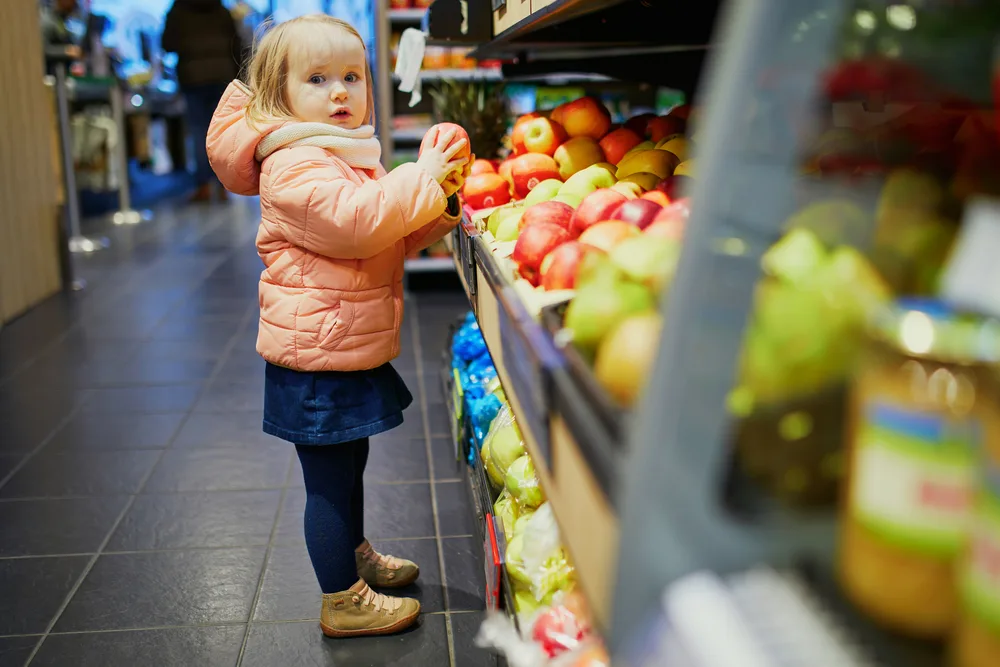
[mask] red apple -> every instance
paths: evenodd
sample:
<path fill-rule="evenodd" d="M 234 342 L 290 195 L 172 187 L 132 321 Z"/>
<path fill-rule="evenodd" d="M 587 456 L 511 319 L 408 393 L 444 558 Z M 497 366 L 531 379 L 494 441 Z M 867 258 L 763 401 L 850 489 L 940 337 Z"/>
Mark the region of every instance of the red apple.
<path fill-rule="evenodd" d="M 692 108 L 690 104 L 685 104 L 672 108 L 667 115 L 679 118 L 683 120 L 687 120 L 689 118 Z"/>
<path fill-rule="evenodd" d="M 640 198 L 623 202 L 611 215 L 611 219 L 618 220 L 632 224 L 642 229 L 649 225 L 653 220 L 657 214 L 663 207 L 659 204 L 653 201 Z"/>
<path fill-rule="evenodd" d="M 547 254 L 540 265 L 540 272 L 541 284 L 545 290 L 574 289 L 579 267 L 585 256 L 591 253 L 605 254 L 603 250 L 577 241 L 568 241 L 558 246 Z"/>
<path fill-rule="evenodd" d="M 666 238 L 672 240 L 682 240 L 685 226 L 683 221 L 676 219 L 674 220 L 667 220 L 655 221 L 643 230 L 643 236 Z"/>
<path fill-rule="evenodd" d="M 654 223 L 665 221 L 669 221 L 680 220 L 686 222 L 690 215 L 690 201 L 687 197 L 671 202 L 671 204 L 662 208 L 653 219 Z"/>
<path fill-rule="evenodd" d="M 685 196 L 694 183 L 692 177 L 681 175 L 671 175 L 656 184 L 655 189 L 663 192 L 673 201 Z"/>
<path fill-rule="evenodd" d="M 452 159 L 459 159 L 463 157 L 467 158 L 471 156 L 471 146 L 468 135 L 465 129 L 458 125 L 453 123 L 440 123 L 433 126 L 426 132 L 419 148 L 418 154 L 428 147 L 436 144 L 440 135 L 450 130 L 455 130 L 456 134 L 452 140 L 452 144 L 463 138 L 466 142 L 464 146 Z"/>
<path fill-rule="evenodd" d="M 666 193 L 662 191 L 654 189 L 641 195 L 640 199 L 647 199 L 656 203 L 662 206 L 667 206 L 672 202 Z"/>
<path fill-rule="evenodd" d="M 561 180 L 555 160 L 551 157 L 543 154 L 533 153 L 526 153 L 514 159 L 510 169 L 516 197 L 523 199 L 538 183 L 548 179 L 556 179 Z"/>
<path fill-rule="evenodd" d="M 579 242 L 598 248 L 609 253 L 618 243 L 631 236 L 636 236 L 641 233 L 638 227 L 629 223 L 617 220 L 610 220 L 600 222 L 589 227 L 578 238 Z"/>
<path fill-rule="evenodd" d="M 659 116 L 649 121 L 646 128 L 646 136 L 652 141 L 658 143 L 665 138 L 672 135 L 683 133 L 685 124 L 683 120 L 678 117 L 672 116 Z"/>
<path fill-rule="evenodd" d="M 558 147 L 566 140 L 566 134 L 562 126 L 555 122 L 545 118 L 535 118 L 521 124 L 522 130 L 521 139 L 526 152 L 553 155 Z"/>
<path fill-rule="evenodd" d="M 599 222 L 611 219 L 611 213 L 629 199 L 625 194 L 610 188 L 603 188 L 594 191 L 586 196 L 577 208 L 573 216 L 570 229 L 573 236 L 578 236 L 589 227 Z"/>
<path fill-rule="evenodd" d="M 501 161 L 497 167 L 497 173 L 507 181 L 511 188 L 513 188 L 513 178 L 511 172 L 513 162 L 513 158 Z"/>
<path fill-rule="evenodd" d="M 472 164 L 470 168 L 470 176 L 489 173 L 497 173 L 496 167 L 492 161 L 484 159 L 476 159 Z"/>
<path fill-rule="evenodd" d="M 657 117 L 657 115 L 653 113 L 643 113 L 631 118 L 625 123 L 625 127 L 631 130 L 639 136 L 645 136 L 647 126 L 649 121 Z"/>
<path fill-rule="evenodd" d="M 573 208 L 562 202 L 549 200 L 527 207 L 524 211 L 518 223 L 519 231 L 532 224 L 545 223 L 555 224 L 570 232 L 570 224 L 575 212 Z"/>
<path fill-rule="evenodd" d="M 515 156 L 527 152 L 523 140 L 523 134 L 525 130 L 525 125 L 532 120 L 543 116 L 539 113 L 533 111 L 518 118 L 515 122 L 511 136 L 511 143 L 513 150 Z"/>
<path fill-rule="evenodd" d="M 607 161 L 612 164 L 617 165 L 627 152 L 643 141 L 642 137 L 627 127 L 623 127 L 610 132 L 601 139 L 599 143 Z"/>
<path fill-rule="evenodd" d="M 588 136 L 596 140 L 601 139 L 608 131 L 611 125 L 610 114 L 600 101 L 593 97 L 587 96 L 559 106 L 554 109 L 551 114 L 551 119 L 561 124 L 569 137 Z"/>
<path fill-rule="evenodd" d="M 503 205 L 510 201 L 511 197 L 507 181 L 499 175 L 494 173 L 483 173 L 469 176 L 465 182 L 462 189 L 463 200 L 473 209 L 480 209 Z"/>
<path fill-rule="evenodd" d="M 571 240 L 568 232 L 557 224 L 544 222 L 538 222 L 523 229 L 518 236 L 511 258 L 523 269 L 527 269 L 529 275 L 538 271 L 541 263 L 547 254 L 564 242 Z"/>

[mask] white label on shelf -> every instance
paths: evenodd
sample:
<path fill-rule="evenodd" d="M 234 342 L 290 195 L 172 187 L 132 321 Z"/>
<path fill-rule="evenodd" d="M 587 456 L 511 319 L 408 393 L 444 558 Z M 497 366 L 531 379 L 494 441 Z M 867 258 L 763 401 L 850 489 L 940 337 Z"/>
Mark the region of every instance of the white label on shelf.
<path fill-rule="evenodd" d="M 1000 253 L 1000 200 L 989 198 L 975 198 L 966 206 L 960 233 L 941 277 L 941 293 L 945 300 L 961 308 L 1000 318 L 1000 262 L 996 261 Z"/>

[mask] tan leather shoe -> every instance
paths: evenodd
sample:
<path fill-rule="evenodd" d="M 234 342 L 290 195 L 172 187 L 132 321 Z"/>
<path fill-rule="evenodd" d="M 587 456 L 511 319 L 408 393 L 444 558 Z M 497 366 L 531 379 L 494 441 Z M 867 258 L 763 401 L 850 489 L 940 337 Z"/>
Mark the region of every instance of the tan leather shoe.
<path fill-rule="evenodd" d="M 420 613 L 420 602 L 410 598 L 393 597 L 373 592 L 363 580 L 359 580 L 356 584 L 346 591 L 323 595 L 320 625 L 324 634 L 329 637 L 341 638 L 392 634 L 404 630 L 415 623 Z"/>
<path fill-rule="evenodd" d="M 380 555 L 367 540 L 356 549 L 356 559 L 358 574 L 367 583 L 372 586 L 390 588 L 404 587 L 414 582 L 419 577 L 419 567 L 411 561 L 381 554 Z"/>

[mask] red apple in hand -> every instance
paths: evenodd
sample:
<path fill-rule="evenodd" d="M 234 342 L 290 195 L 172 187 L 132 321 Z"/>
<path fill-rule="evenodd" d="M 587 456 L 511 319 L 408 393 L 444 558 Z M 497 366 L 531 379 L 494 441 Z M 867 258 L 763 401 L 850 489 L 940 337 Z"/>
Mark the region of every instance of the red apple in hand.
<path fill-rule="evenodd" d="M 551 119 L 561 124 L 569 137 L 588 136 L 596 140 L 601 139 L 609 131 L 611 124 L 610 114 L 600 101 L 593 97 L 588 96 L 557 106 L 551 113 Z"/>
<path fill-rule="evenodd" d="M 466 143 L 463 147 L 452 159 L 469 158 L 471 155 L 471 146 L 468 135 L 464 128 L 454 123 L 440 123 L 431 127 L 425 134 L 419 149 L 418 154 L 423 152 L 427 147 L 437 145 L 440 136 L 449 130 L 454 130 L 455 134 L 449 145 L 453 144 L 459 140 L 464 139 Z"/>
<path fill-rule="evenodd" d="M 537 286 L 540 278 L 538 274 L 541 263 L 547 254 L 564 242 L 571 240 L 568 232 L 563 228 L 553 223 L 539 222 L 523 229 L 518 236 L 511 258 L 518 264 L 521 275 Z"/>
<path fill-rule="evenodd" d="M 503 205 L 510 201 L 511 197 L 507 181 L 499 175 L 494 173 L 483 173 L 472 175 L 467 178 L 462 189 L 462 196 L 466 203 L 473 209 L 480 209 Z"/>
<path fill-rule="evenodd" d="M 555 160 L 551 157 L 543 154 L 533 153 L 526 153 L 514 159 L 511 166 L 511 175 L 516 196 L 522 200 L 538 183 L 548 179 L 556 179 L 561 180 Z"/>
<path fill-rule="evenodd" d="M 575 212 L 573 208 L 562 202 L 549 200 L 527 207 L 519 220 L 518 227 L 520 231 L 530 225 L 538 223 L 548 223 L 555 224 L 570 232 L 570 224 Z"/>
<path fill-rule="evenodd" d="M 605 253 L 598 248 L 576 241 L 569 241 L 560 245 L 546 255 L 540 266 L 541 285 L 546 290 L 574 289 L 579 268 L 584 258 L 590 253 Z"/>
<path fill-rule="evenodd" d="M 476 159 L 470 167 L 470 176 L 489 173 L 497 173 L 496 167 L 490 160 L 482 159 Z"/>
<path fill-rule="evenodd" d="M 601 188 L 587 195 L 582 201 L 574 213 L 570 229 L 573 236 L 578 236 L 589 227 L 599 222 L 611 219 L 611 214 L 620 206 L 629 199 L 625 194 L 610 188 Z"/>
<path fill-rule="evenodd" d="M 627 201 L 620 205 L 611 215 L 611 219 L 618 220 L 632 224 L 636 226 L 640 229 L 647 227 L 653 220 L 663 207 L 659 204 L 653 201 L 640 198 Z"/>
<path fill-rule="evenodd" d="M 523 145 L 526 151 L 532 153 L 539 153 L 551 156 L 566 139 L 566 133 L 560 124 L 545 118 L 535 118 L 521 124 L 523 131 L 521 135 Z"/>
<path fill-rule="evenodd" d="M 627 127 L 623 127 L 618 129 L 611 131 L 600 140 L 599 144 L 604 153 L 606 161 L 616 166 L 622 159 L 627 152 L 642 142 L 642 137 Z"/>

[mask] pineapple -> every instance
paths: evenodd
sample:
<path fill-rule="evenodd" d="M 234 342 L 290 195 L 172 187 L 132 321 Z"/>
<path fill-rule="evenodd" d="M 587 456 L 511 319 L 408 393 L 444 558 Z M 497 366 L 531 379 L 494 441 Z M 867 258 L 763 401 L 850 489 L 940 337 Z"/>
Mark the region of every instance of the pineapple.
<path fill-rule="evenodd" d="M 453 122 L 465 128 L 470 138 L 472 152 L 479 158 L 498 158 L 509 123 L 509 111 L 503 85 L 482 81 L 460 81 L 444 80 L 436 89 L 430 92 L 434 105 L 435 122 Z"/>

